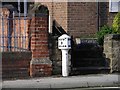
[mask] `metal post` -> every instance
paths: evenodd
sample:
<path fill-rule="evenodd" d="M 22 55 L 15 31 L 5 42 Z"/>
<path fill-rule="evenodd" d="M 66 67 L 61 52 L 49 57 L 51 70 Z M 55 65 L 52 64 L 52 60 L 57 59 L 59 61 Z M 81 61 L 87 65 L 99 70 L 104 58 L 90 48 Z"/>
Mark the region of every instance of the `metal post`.
<path fill-rule="evenodd" d="M 27 10 L 27 0 L 24 0 L 24 30 L 23 39 L 23 43 L 21 44 L 25 45 L 22 47 L 26 49 L 26 22 Z"/>
<path fill-rule="evenodd" d="M 4 21 L 3 12 L 1 16 L 2 18 L 2 51 L 4 51 Z"/>
<path fill-rule="evenodd" d="M 49 14 L 49 33 L 51 33 L 51 18 Z"/>
<path fill-rule="evenodd" d="M 0 52 L 2 48 L 2 33 L 0 33 Z M 0 24 L 1 28 L 0 26 L 0 32 L 2 32 L 2 17 L 0 13 L 1 18 L 0 16 Z"/>
<path fill-rule="evenodd" d="M 62 53 L 62 76 L 68 76 L 69 74 L 69 67 L 68 54 L 69 49 L 71 49 L 71 37 L 65 34 L 64 34 L 58 38 L 58 48 L 61 49 Z"/>
<path fill-rule="evenodd" d="M 0 89 L 2 90 L 2 53 L 0 53 Z M 1 13 L 1 23 L 3 23 L 3 13 Z M 2 7 L 2 3 L 0 1 L 0 7 Z M 0 28 L 3 30 L 2 28 L 4 27 L 2 25 Z M 2 37 L 3 37 L 3 31 L 2 33 Z M 1 40 L 4 39 L 4 38 L 1 38 Z M 2 12 L 1 8 L 0 11 L 1 12 Z M 4 52 L 4 48 L 3 46 L 3 50 Z M 2 47 L 4 44 L 3 42 L 3 44 Z M 1 31 L 0 30 L 0 32 L 1 32 Z"/>
<path fill-rule="evenodd" d="M 15 18 L 15 12 L 13 10 L 13 26 L 14 38 L 14 51 L 16 51 L 16 31 Z"/>
<path fill-rule="evenodd" d="M 69 75 L 68 64 L 68 50 L 62 50 L 62 76 L 68 76 Z"/>
<path fill-rule="evenodd" d="M 17 47 L 17 51 L 19 51 L 18 48 L 19 47 L 22 46 L 20 44 L 22 43 L 19 42 L 21 33 L 20 28 L 20 11 L 21 13 L 20 4 L 20 0 L 18 0 L 18 7 L 19 15 L 18 20 L 19 18 L 18 25 L 18 37 L 17 35 L 18 38 L 17 39 L 18 43 L 17 44 L 18 46 Z M 21 51 L 21 50 L 20 49 L 20 51 Z"/>
<path fill-rule="evenodd" d="M 11 44 L 10 40 L 10 36 L 11 38 L 10 33 L 10 27 L 11 29 L 10 24 L 10 17 L 7 17 L 8 23 L 8 31 L 7 38 L 8 36 L 7 40 L 8 38 L 8 42 L 7 46 L 8 44 L 7 48 L 8 46 L 8 51 L 10 51 L 11 46 L 10 42 Z"/>

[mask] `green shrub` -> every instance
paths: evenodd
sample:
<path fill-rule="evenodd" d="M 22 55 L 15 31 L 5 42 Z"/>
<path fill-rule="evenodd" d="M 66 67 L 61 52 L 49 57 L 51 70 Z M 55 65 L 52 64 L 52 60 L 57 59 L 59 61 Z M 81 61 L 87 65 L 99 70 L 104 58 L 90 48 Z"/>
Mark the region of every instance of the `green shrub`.
<path fill-rule="evenodd" d="M 112 27 L 110 27 L 106 25 L 102 26 L 100 29 L 100 31 L 98 31 L 96 37 L 97 35 L 98 40 L 98 43 L 101 45 L 103 45 L 104 40 L 104 36 L 108 34 L 120 34 L 120 12 L 118 12 L 114 18 L 112 25 Z"/>
<path fill-rule="evenodd" d="M 103 45 L 104 39 L 104 37 L 105 35 L 114 33 L 112 28 L 106 25 L 105 25 L 101 27 L 100 30 L 99 32 L 98 30 L 96 37 L 97 35 L 97 38 L 99 45 Z"/>
<path fill-rule="evenodd" d="M 113 21 L 112 27 L 115 33 L 120 34 L 120 12 L 118 12 L 115 17 Z"/>

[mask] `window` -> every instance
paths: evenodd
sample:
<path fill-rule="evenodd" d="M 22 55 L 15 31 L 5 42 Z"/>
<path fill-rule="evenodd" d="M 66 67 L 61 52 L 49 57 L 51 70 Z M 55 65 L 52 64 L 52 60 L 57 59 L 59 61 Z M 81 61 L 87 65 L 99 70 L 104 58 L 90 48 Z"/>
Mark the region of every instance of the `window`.
<path fill-rule="evenodd" d="M 5 5 L 12 5 L 16 8 L 18 12 L 22 14 L 22 13 L 26 16 L 28 12 L 28 8 L 30 7 L 28 7 L 30 3 L 28 2 L 26 1 L 28 0 L 23 0 L 23 2 L 19 0 L 16 1 L 18 2 L 2 2 L 3 7 Z"/>
<path fill-rule="evenodd" d="M 109 0 L 109 12 L 119 12 L 120 10 L 120 0 Z"/>

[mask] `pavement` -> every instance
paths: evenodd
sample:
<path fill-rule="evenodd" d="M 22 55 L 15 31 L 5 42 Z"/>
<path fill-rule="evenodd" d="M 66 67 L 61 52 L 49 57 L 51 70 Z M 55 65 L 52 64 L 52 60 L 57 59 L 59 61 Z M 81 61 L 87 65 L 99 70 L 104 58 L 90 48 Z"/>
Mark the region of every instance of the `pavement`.
<path fill-rule="evenodd" d="M 120 89 L 119 85 L 120 87 L 120 75 L 118 74 L 94 74 L 92 75 L 81 75 L 75 76 L 61 77 L 63 76 L 59 77 L 52 77 L 54 76 L 48 77 L 32 78 L 28 79 L 10 80 L 6 80 L 2 81 L 2 88 L 4 88 L 4 90 L 8 89 L 6 88 L 11 88 L 10 90 L 13 88 L 27 88 L 25 89 L 29 88 L 29 90 L 33 88 L 40 88 L 36 90 L 43 89 L 63 89 L 70 90 L 75 88 L 86 88 L 90 87 L 88 88 L 97 87 L 119 87 Z M 79 90 L 77 89 L 75 89 L 77 90 Z M 113 90 L 115 90 L 114 88 Z M 80 90 L 82 89 L 79 89 Z"/>

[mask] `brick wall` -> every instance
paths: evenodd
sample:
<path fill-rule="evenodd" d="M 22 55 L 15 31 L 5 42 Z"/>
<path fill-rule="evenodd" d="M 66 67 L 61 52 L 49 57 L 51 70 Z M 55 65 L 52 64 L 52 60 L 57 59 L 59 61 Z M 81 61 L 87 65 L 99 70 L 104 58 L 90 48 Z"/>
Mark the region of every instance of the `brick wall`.
<path fill-rule="evenodd" d="M 46 2 L 42 3 L 42 4 L 47 6 L 49 10 L 49 14 L 51 17 L 51 28 L 52 30 L 52 26 L 53 20 L 57 20 L 55 21 L 67 32 L 74 37 L 79 37 L 84 35 L 89 36 L 87 35 L 92 35 L 96 33 L 98 28 L 97 25 L 97 3 L 93 2 L 94 3 L 86 2 L 53 2 L 55 3 L 49 2 Z M 56 62 L 60 64 L 56 65 L 54 70 L 56 70 L 57 66 L 61 67 L 60 62 L 61 64 L 60 57 L 58 62 L 56 56 L 55 59 L 52 63 L 50 59 L 50 54 L 48 46 L 48 17 L 49 16 L 41 14 L 43 15 L 38 14 L 40 15 L 35 17 L 36 16 L 31 17 L 32 19 L 27 21 L 26 23 L 27 27 L 26 25 L 27 31 L 26 29 L 26 34 L 31 34 L 31 43 L 32 59 L 30 65 L 30 75 L 33 76 L 47 76 L 52 74 L 52 64 L 53 62 L 55 66 Z M 104 5 L 102 3 L 99 8 L 100 8 L 99 15 L 100 13 L 100 26 L 107 23 L 107 24 L 111 25 L 115 13 L 109 13 L 108 10 L 108 3 Z M 21 17 L 20 23 L 21 27 L 21 30 L 23 30 L 24 26 L 24 21 Z M 18 20 L 16 20 L 16 29 L 18 26 Z M 5 25 L 6 30 L 7 29 L 7 25 Z M 59 53 L 56 48 L 57 53 L 58 52 Z M 52 51 L 53 55 L 56 55 L 53 53 Z M 8 22 L 6 21 L 5 21 L 6 23 Z M 20 44 L 19 44 L 20 46 L 22 45 Z M 26 45 L 27 47 L 27 42 Z M 14 41 L 13 39 L 12 41 Z"/>
<path fill-rule="evenodd" d="M 67 6 L 67 2 L 55 2 L 57 3 L 53 3 L 53 20 L 55 20 L 67 33 L 68 29 L 68 25 L 67 22 L 68 24 L 67 19 L 68 21 L 67 14 L 68 14 L 67 11 L 68 7 Z"/>
<path fill-rule="evenodd" d="M 49 55 L 49 56 L 46 57 L 48 58 L 39 56 L 38 62 L 36 60 L 32 60 L 32 63 L 37 63 L 35 62 L 39 63 L 39 65 L 37 65 L 36 68 L 40 68 L 37 70 L 35 70 L 35 67 L 35 66 L 34 65 L 30 65 L 32 66 L 31 68 L 32 68 L 31 71 L 32 72 L 34 73 L 31 73 L 31 76 L 47 76 L 49 73 L 49 75 L 52 74 L 60 74 L 61 72 L 61 52 L 62 51 L 58 50 L 57 45 L 57 37 L 55 40 L 54 37 L 50 38 L 49 36 L 49 46 L 51 41 L 52 44 L 51 49 L 48 50 L 50 50 Z M 50 29 L 52 32 L 52 28 L 53 20 L 56 20 L 60 26 L 62 26 L 63 29 L 67 31 L 67 3 L 61 2 L 63 3 L 59 3 L 55 2 L 57 3 L 47 2 L 41 2 L 41 4 L 47 6 L 49 11 L 50 18 L 51 22 L 50 20 L 50 27 L 51 25 Z M 43 65 L 40 63 L 42 63 L 42 59 L 45 65 Z M 50 55 L 50 60 L 49 61 L 49 57 Z M 47 27 L 47 31 L 48 33 L 48 29 Z M 52 60 L 52 65 L 51 63 Z M 47 46 L 46 48 L 48 48 Z M 48 22 L 47 23 L 48 25 Z M 47 63 L 49 64 L 46 64 Z M 34 68 L 33 67 L 32 69 L 33 66 Z"/>
<path fill-rule="evenodd" d="M 2 75 L 3 79 L 8 78 L 20 78 L 29 77 L 30 67 L 30 62 L 32 58 L 30 57 L 32 56 L 31 52 L 28 51 L 24 52 L 14 52 L 13 53 L 14 49 L 11 49 L 12 52 L 8 52 L 8 28 L 10 28 L 11 41 L 11 46 L 15 47 L 15 44 L 17 44 L 16 49 L 19 48 L 29 49 L 28 48 L 28 21 L 30 20 L 26 20 L 26 22 L 24 25 L 24 18 L 22 17 L 21 16 L 20 20 L 16 16 L 14 20 L 10 19 L 8 21 L 9 14 L 10 16 L 10 11 L 6 8 L 0 8 L 1 10 L 1 14 L 2 12 L 3 17 L 1 15 L 0 26 L 0 37 L 4 36 L 4 38 L 0 38 L 0 46 L 3 46 L 3 43 L 2 43 L 4 40 L 4 52 L 1 51 L 3 51 L 1 47 L 0 48 L 1 55 L 2 61 Z M 22 40 L 24 36 L 26 36 L 26 39 L 23 44 L 22 42 L 24 40 Z M 8 23 L 9 24 L 12 26 L 9 27 Z M 18 51 L 20 50 L 16 50 L 14 51 Z M 26 28 L 23 27 L 27 26 L 26 27 Z M 23 46 L 21 45 L 24 44 Z M 1 19 L 3 18 L 3 20 Z M 18 22 L 20 21 L 20 23 Z"/>
<path fill-rule="evenodd" d="M 58 49 L 58 36 L 50 36 L 49 38 L 49 42 L 50 46 L 49 44 L 50 48 L 50 58 L 52 62 L 52 66 L 53 70 L 52 71 L 54 75 L 60 75 L 62 72 L 62 55 L 61 57 L 62 53 L 60 49 Z"/>
<path fill-rule="evenodd" d="M 24 22 L 24 18 L 22 17 L 20 17 L 20 21 L 18 17 L 15 17 L 15 20 L 10 21 L 13 23 L 14 22 L 16 23 L 11 25 L 13 26 L 11 27 L 12 31 L 11 36 L 15 37 L 14 36 L 14 30 L 17 35 L 18 45 L 19 49 L 20 48 L 22 47 L 21 43 L 22 43 L 23 36 L 27 36 L 23 46 L 26 48 L 27 48 L 29 39 L 32 41 L 30 42 L 31 50 L 32 54 L 31 63 L 29 59 L 29 63 L 27 58 L 26 62 L 25 59 L 19 58 L 23 55 L 23 58 L 27 57 L 22 54 L 24 54 L 24 52 L 19 53 L 18 51 L 16 55 L 20 55 L 17 60 L 20 60 L 16 62 L 16 58 L 12 58 L 10 62 L 7 62 L 8 59 L 4 59 L 4 56 L 3 57 L 4 62 L 3 62 L 3 76 L 5 77 L 8 77 L 4 75 L 7 75 L 9 72 L 10 74 L 9 78 L 10 77 L 12 76 L 12 71 L 15 72 L 17 76 L 14 76 L 14 74 L 13 72 L 13 77 L 18 77 L 22 74 L 24 75 L 24 71 L 21 71 L 21 68 L 28 70 L 30 67 L 30 74 L 28 71 L 27 75 L 29 76 L 29 73 L 31 77 L 36 76 L 48 76 L 52 74 L 52 63 L 50 59 L 49 58 L 48 40 L 48 15 L 44 14 L 36 14 L 29 17 L 32 19 L 27 19 L 25 24 Z M 6 21 L 5 28 L 4 32 L 7 37 L 8 34 L 8 22 L 6 18 Z M 15 39 L 13 38 L 12 38 L 12 42 L 11 42 L 14 47 L 14 43 Z M 8 58 L 12 56 L 13 54 L 12 52 L 9 53 L 12 53 Z M 14 71 L 13 67 L 17 67 L 16 68 Z M 7 47 L 7 40 L 5 44 Z M 24 26 L 25 27 L 26 25 L 26 30 L 25 30 Z M 4 53 L 4 55 L 6 55 L 8 54 Z M 30 36 L 30 38 L 27 37 Z M 21 65 L 21 66 L 18 65 L 22 64 Z M 15 28 L 16 30 L 13 29 Z M 2 37 L 2 32 L 1 35 Z M 33 12 L 32 14 L 34 14 Z M 29 18 L 28 16 L 27 18 Z M 9 13 L 9 10 L 8 11 Z M 2 28 L 1 29 L 2 31 Z M 17 65 L 19 66 L 16 66 Z"/>
<path fill-rule="evenodd" d="M 84 35 L 88 35 L 86 36 L 93 34 L 95 34 L 97 31 L 97 6 L 95 5 L 98 5 L 94 2 L 69 2 L 68 5 L 68 34 L 69 32 L 71 36 L 72 35 L 75 37 L 79 37 Z"/>
<path fill-rule="evenodd" d="M 95 34 L 95 33 L 97 30 L 97 10 L 96 12 L 97 8 L 96 3 L 89 3 L 75 2 L 77 3 L 73 2 L 55 2 L 51 3 L 45 2 L 41 4 L 47 5 L 48 8 L 50 13 L 51 19 L 51 21 L 55 21 L 54 20 L 67 32 L 69 33 L 67 34 L 73 35 L 75 37 L 79 37 L 81 35 L 86 35 L 84 34 L 88 35 Z"/>
<path fill-rule="evenodd" d="M 98 10 L 97 12 L 97 2 L 38 2 L 41 3 L 42 5 L 46 5 L 48 7 L 50 18 L 51 19 L 50 22 L 50 31 L 52 31 L 53 20 L 56 20 L 61 27 L 67 32 L 71 35 L 74 35 L 72 36 L 77 37 L 85 35 L 91 35 L 95 34 L 98 30 L 97 23 L 98 25 L 97 19 L 98 15 L 97 17 Z M 111 25 L 114 17 L 116 13 L 109 13 L 109 3 L 107 2 L 102 2 L 100 3 L 99 4 L 99 26 L 101 26 L 105 24 Z M 35 1 L 37 2 L 39 1 Z"/>
<path fill-rule="evenodd" d="M 113 19 L 116 14 L 117 13 L 109 13 L 109 3 L 107 2 L 99 2 L 99 6 L 97 8 L 98 3 L 96 2 L 55 2 L 51 3 L 47 2 L 45 2 L 41 4 L 47 5 L 47 6 L 49 10 L 50 16 L 52 16 L 51 19 L 51 24 L 53 20 L 56 20 L 64 30 L 74 37 L 79 37 L 84 35 L 88 36 L 89 35 L 93 35 L 97 32 L 99 28 L 98 26 L 101 26 L 107 24 L 107 25 L 111 25 L 113 21 Z M 98 21 L 98 17 L 97 15 L 99 12 L 99 19 Z M 98 9 L 99 7 L 99 11 Z M 52 24 L 51 25 L 52 27 Z"/>
<path fill-rule="evenodd" d="M 30 75 L 31 77 L 38 76 L 48 76 L 52 74 L 51 71 L 52 73 L 52 64 L 50 59 L 49 58 L 48 40 L 48 15 L 39 14 L 39 16 L 33 17 L 32 16 L 32 20 L 30 25 L 31 37 L 31 43 L 32 59 L 30 65 Z"/>
<path fill-rule="evenodd" d="M 2 77 L 3 79 L 10 78 L 22 78 L 29 77 L 30 68 L 29 65 L 30 67 L 31 55 L 33 53 L 29 52 L 0 52 L 0 53 L 2 57 Z"/>
<path fill-rule="evenodd" d="M 59 25 L 67 32 L 67 2 L 40 2 L 41 4 L 47 6 L 49 11 L 50 19 L 51 19 L 50 23 L 51 29 L 50 27 L 52 33 L 52 30 L 53 20 L 56 20 Z M 36 1 L 37 3 L 39 2 L 37 1 Z"/>
<path fill-rule="evenodd" d="M 49 16 L 50 20 L 49 22 L 50 22 L 49 26 L 50 24 L 49 28 L 50 26 L 49 31 L 51 33 L 52 33 L 52 29 L 53 21 L 53 3 L 51 2 L 41 2 L 41 4 L 47 6 L 47 7 L 49 11 L 49 15 L 50 17 Z"/>
<path fill-rule="evenodd" d="M 43 16 L 41 17 L 32 17 L 32 21 L 30 26 L 31 34 L 31 49 L 33 52 L 32 58 L 33 57 L 34 58 L 45 57 L 49 57 L 48 44 L 48 29 L 47 24 L 48 26 L 47 18 L 48 20 L 47 16 Z"/>
<path fill-rule="evenodd" d="M 83 35 L 87 34 L 85 35 L 95 34 L 95 33 L 97 30 L 97 14 L 96 14 L 97 12 L 96 3 L 89 3 L 75 2 L 77 3 L 73 2 L 55 2 L 51 3 L 45 2 L 41 4 L 47 5 L 51 17 L 51 21 L 55 20 L 63 29 L 71 35 L 73 35 L 75 37 L 80 37 L 78 36 Z"/>

